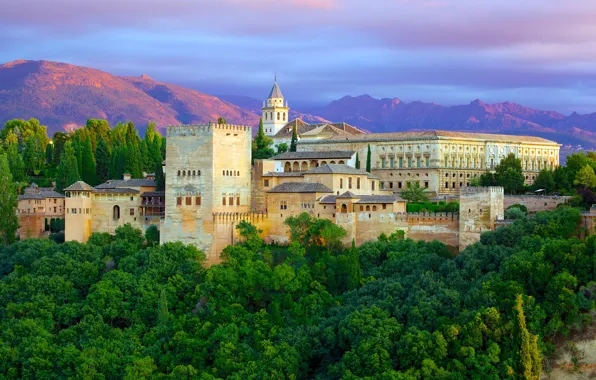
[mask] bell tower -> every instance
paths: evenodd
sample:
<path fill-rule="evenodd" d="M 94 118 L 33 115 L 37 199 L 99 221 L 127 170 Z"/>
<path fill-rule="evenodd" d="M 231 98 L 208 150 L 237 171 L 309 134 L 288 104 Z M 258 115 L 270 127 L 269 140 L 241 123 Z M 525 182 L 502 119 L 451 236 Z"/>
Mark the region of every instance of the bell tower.
<path fill-rule="evenodd" d="M 275 136 L 288 122 L 289 108 L 287 102 L 284 102 L 284 98 L 278 85 L 275 77 L 274 84 L 267 99 L 263 104 L 262 112 L 262 116 L 264 131 L 267 136 Z"/>

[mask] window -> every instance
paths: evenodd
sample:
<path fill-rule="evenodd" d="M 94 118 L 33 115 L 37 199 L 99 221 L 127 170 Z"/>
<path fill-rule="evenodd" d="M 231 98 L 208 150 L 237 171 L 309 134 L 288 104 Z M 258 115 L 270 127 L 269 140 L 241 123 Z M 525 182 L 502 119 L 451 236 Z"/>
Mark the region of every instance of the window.
<path fill-rule="evenodd" d="M 372 183 L 372 189 L 374 192 L 375 188 L 375 181 L 371 181 Z"/>
<path fill-rule="evenodd" d="M 348 188 L 351 189 L 352 189 L 352 177 L 349 177 L 348 180 Z"/>
<path fill-rule="evenodd" d="M 120 219 L 120 209 L 118 205 L 115 205 L 113 208 L 113 219 Z"/>
<path fill-rule="evenodd" d="M 383 210 L 385 210 L 387 205 L 385 204 L 382 205 Z"/>
<path fill-rule="evenodd" d="M 357 178 L 356 182 L 357 186 L 357 189 L 360 189 L 360 178 Z"/>
<path fill-rule="evenodd" d="M 277 120 L 280 120 L 280 112 L 277 112 Z"/>
<path fill-rule="evenodd" d="M 280 201 L 280 209 L 282 210 L 286 210 L 288 206 L 287 205 L 287 201 Z"/>
<path fill-rule="evenodd" d="M 364 207 L 362 206 L 360 206 L 360 211 L 363 211 L 364 209 Z"/>
<path fill-rule="evenodd" d="M 224 196 L 222 196 L 222 205 L 225 206 L 226 206 L 226 197 Z"/>
<path fill-rule="evenodd" d="M 192 172 L 192 176 L 196 176 L 196 172 L 194 169 Z"/>
<path fill-rule="evenodd" d="M 398 188 L 401 189 L 402 189 L 402 182 L 398 182 Z"/>
<path fill-rule="evenodd" d="M 182 197 L 177 197 L 177 206 L 183 205 L 182 204 Z"/>
<path fill-rule="evenodd" d="M 130 216 L 134 216 L 135 215 L 135 211 L 134 208 L 130 208 L 129 210 Z"/>
<path fill-rule="evenodd" d="M 269 179 L 265 179 L 264 182 L 264 187 L 269 187 Z"/>
<path fill-rule="evenodd" d="M 427 188 L 429 187 L 429 182 L 427 181 L 424 182 L 424 187 Z"/>
<path fill-rule="evenodd" d="M 186 175 L 186 171 L 184 169 L 182 172 L 182 176 L 185 176 Z"/>
<path fill-rule="evenodd" d="M 380 189 L 385 189 L 385 183 L 384 182 L 380 182 Z"/>
<path fill-rule="evenodd" d="M 240 206 L 240 198 L 238 195 L 236 198 L 236 205 Z"/>
<path fill-rule="evenodd" d="M 77 209 L 76 208 L 72 208 L 71 214 L 77 214 Z"/>
<path fill-rule="evenodd" d="M 341 190 L 343 187 L 343 180 L 344 179 L 340 178 L 340 185 L 339 186 Z"/>
<path fill-rule="evenodd" d="M 182 171 L 178 170 L 177 175 L 180 176 L 181 176 L 181 172 Z"/>
<path fill-rule="evenodd" d="M 201 198 L 200 196 L 196 196 L 195 199 L 195 205 L 200 206 L 201 206 Z"/>
<path fill-rule="evenodd" d="M 229 196 L 229 202 L 228 202 L 230 206 L 233 206 L 234 204 L 234 198 L 233 196 Z"/>
<path fill-rule="evenodd" d="M 192 205 L 192 197 L 188 196 L 187 196 L 185 200 L 185 203 L 188 207 L 188 205 Z"/>
<path fill-rule="evenodd" d="M 445 188 L 449 188 L 449 183 L 447 182 L 445 182 Z"/>
<path fill-rule="evenodd" d="M 372 211 L 377 211 L 377 206 L 373 206 L 372 209 Z"/>

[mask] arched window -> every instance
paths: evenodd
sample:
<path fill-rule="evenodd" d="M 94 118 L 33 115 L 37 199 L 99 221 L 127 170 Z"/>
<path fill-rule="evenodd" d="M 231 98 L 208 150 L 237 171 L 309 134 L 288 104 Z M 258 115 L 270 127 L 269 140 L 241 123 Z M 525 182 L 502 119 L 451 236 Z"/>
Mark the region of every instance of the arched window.
<path fill-rule="evenodd" d="M 337 163 L 341 164 L 345 164 L 346 163 L 342 160 L 341 160 Z"/>
<path fill-rule="evenodd" d="M 225 176 L 225 170 L 222 170 L 222 176 Z"/>
<path fill-rule="evenodd" d="M 277 120 L 280 120 L 280 112 L 277 112 Z"/>
<path fill-rule="evenodd" d="M 330 164 L 336 164 L 336 162 L 335 161 L 331 161 Z"/>
<path fill-rule="evenodd" d="M 199 169 L 197 172 L 197 175 L 201 176 L 199 175 L 201 175 L 201 171 Z"/>
<path fill-rule="evenodd" d="M 181 176 L 181 172 L 182 171 L 178 170 L 177 175 L 180 176 Z"/>
<path fill-rule="evenodd" d="M 342 204 L 341 207 L 341 213 L 347 213 L 347 206 L 346 204 Z"/>
<path fill-rule="evenodd" d="M 192 176 L 196 176 L 196 172 L 194 169 L 192 172 Z"/>
<path fill-rule="evenodd" d="M 290 162 L 286 162 L 284 166 L 284 172 L 292 172 L 292 171 L 291 163 Z"/>
<path fill-rule="evenodd" d="M 286 114 L 284 111 L 283 115 L 283 119 L 285 122 L 286 118 Z"/>
<path fill-rule="evenodd" d="M 370 211 L 370 206 L 366 206 L 366 211 Z"/>
<path fill-rule="evenodd" d="M 117 220 L 120 219 L 120 207 L 117 205 L 116 204 L 113 208 L 113 219 Z"/>
<path fill-rule="evenodd" d="M 377 206 L 373 206 L 372 210 L 375 211 L 377 211 Z"/>
<path fill-rule="evenodd" d="M 182 176 L 185 176 L 186 175 L 186 171 L 184 169 L 182 172 Z"/>

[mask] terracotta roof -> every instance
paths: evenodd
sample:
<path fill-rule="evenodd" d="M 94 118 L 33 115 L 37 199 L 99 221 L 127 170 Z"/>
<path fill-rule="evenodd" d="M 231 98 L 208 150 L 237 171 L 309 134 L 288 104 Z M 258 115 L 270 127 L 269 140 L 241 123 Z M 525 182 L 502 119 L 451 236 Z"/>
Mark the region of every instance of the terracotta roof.
<path fill-rule="evenodd" d="M 337 196 L 337 198 L 353 199 L 354 198 L 360 198 L 363 196 L 359 196 L 355 194 L 350 191 L 347 191 L 342 194 Z"/>
<path fill-rule="evenodd" d="M 321 131 L 327 126 L 333 127 L 335 132 L 339 134 L 342 132 L 341 136 L 356 135 L 360 135 L 365 134 L 365 132 L 349 124 L 341 122 L 339 123 L 323 123 L 309 124 L 300 119 L 294 119 L 281 128 L 274 137 L 277 138 L 291 138 L 293 132 L 293 128 L 296 127 L 297 134 L 300 136 L 310 131 L 318 129 Z"/>
<path fill-rule="evenodd" d="M 403 199 L 397 196 L 391 195 L 365 195 L 367 196 L 362 196 L 360 200 L 355 203 L 362 204 L 370 204 L 389 203 L 393 203 L 397 201 L 404 201 Z"/>
<path fill-rule="evenodd" d="M 427 140 L 459 139 L 470 140 L 491 141 L 521 143 L 534 143 L 556 145 L 560 144 L 540 137 L 482 133 L 459 132 L 432 130 L 430 131 L 398 132 L 384 133 L 373 133 L 357 135 L 347 135 L 339 137 L 334 137 L 320 141 L 309 141 L 304 143 L 311 144 L 345 141 L 355 142 L 360 141 L 392 141 Z"/>
<path fill-rule="evenodd" d="M 300 172 L 268 172 L 264 174 L 263 173 L 263 177 L 302 177 L 304 173 Z"/>
<path fill-rule="evenodd" d="M 270 190 L 269 193 L 332 193 L 332 190 L 326 186 L 320 183 L 310 182 L 288 182 L 279 185 Z"/>
<path fill-rule="evenodd" d="M 96 188 L 93 193 L 97 193 L 102 194 L 100 193 L 109 194 L 138 194 L 139 192 L 140 191 L 134 189 L 128 188 L 99 188 L 101 189 Z"/>
<path fill-rule="evenodd" d="M 352 157 L 355 153 L 355 151 L 302 151 L 298 152 L 287 152 L 279 154 L 270 158 L 270 159 L 275 160 L 282 160 L 305 159 L 338 159 L 343 158 L 348 159 Z"/>
<path fill-rule="evenodd" d="M 155 180 L 151 179 L 131 179 L 127 180 L 109 180 L 95 187 L 97 189 L 110 189 L 122 187 L 152 187 L 156 186 Z"/>
<path fill-rule="evenodd" d="M 361 175 L 365 175 L 370 176 L 370 173 L 355 168 L 348 165 L 342 164 L 327 164 L 311 169 L 303 174 L 344 174 Z"/>
<path fill-rule="evenodd" d="M 154 192 L 145 192 L 140 195 L 143 197 L 161 197 L 165 196 L 165 191 L 156 191 Z"/>
<path fill-rule="evenodd" d="M 78 181 L 76 182 L 70 186 L 64 189 L 64 191 L 93 191 L 94 189 L 93 187 L 89 185 L 82 181 Z"/>

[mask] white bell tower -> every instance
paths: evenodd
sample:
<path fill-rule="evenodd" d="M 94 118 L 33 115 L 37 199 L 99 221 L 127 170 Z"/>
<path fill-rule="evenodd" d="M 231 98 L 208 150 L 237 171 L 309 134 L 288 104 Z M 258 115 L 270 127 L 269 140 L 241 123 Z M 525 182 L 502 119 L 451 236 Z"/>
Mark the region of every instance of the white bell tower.
<path fill-rule="evenodd" d="M 264 131 L 267 136 L 274 136 L 288 123 L 289 109 L 287 102 L 284 103 L 284 98 L 278 85 L 275 77 L 274 84 L 267 99 L 263 104 L 262 112 L 262 116 Z"/>

